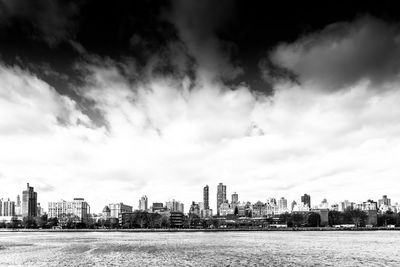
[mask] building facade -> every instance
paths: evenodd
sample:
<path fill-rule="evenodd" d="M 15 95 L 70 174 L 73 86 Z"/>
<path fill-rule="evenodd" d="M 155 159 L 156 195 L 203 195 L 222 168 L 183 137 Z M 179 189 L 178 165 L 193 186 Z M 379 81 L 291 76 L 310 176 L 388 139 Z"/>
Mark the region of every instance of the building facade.
<path fill-rule="evenodd" d="M 171 212 L 170 215 L 170 227 L 173 228 L 182 228 L 183 226 L 184 218 L 184 214 L 181 212 Z"/>
<path fill-rule="evenodd" d="M 388 198 L 387 195 L 383 195 L 382 199 L 379 199 L 378 201 L 378 205 L 379 209 L 382 205 L 388 206 L 391 206 L 391 199 Z"/>
<path fill-rule="evenodd" d="M 209 205 L 209 187 L 207 184 L 203 189 L 203 197 L 204 209 L 208 209 L 210 208 Z"/>
<path fill-rule="evenodd" d="M 217 215 L 219 215 L 220 205 L 225 202 L 226 202 L 226 185 L 223 185 L 222 183 L 219 183 L 218 187 L 217 185 Z"/>
<path fill-rule="evenodd" d="M 0 216 L 15 216 L 15 203 L 14 201 L 10 201 L 10 199 L 6 200 L 1 199 L 0 202 Z"/>
<path fill-rule="evenodd" d="M 310 195 L 306 194 L 302 195 L 304 196 L 301 196 L 301 204 L 302 202 L 304 206 L 308 206 L 308 208 L 311 208 L 311 199 Z"/>
<path fill-rule="evenodd" d="M 133 207 L 128 205 L 126 205 L 121 202 L 119 203 L 112 203 L 108 205 L 108 206 L 110 210 L 110 218 L 119 218 L 121 213 L 128 213 L 133 211 Z"/>
<path fill-rule="evenodd" d="M 88 203 L 83 199 L 85 198 L 74 198 L 73 201 L 68 201 L 62 200 L 55 202 L 49 202 L 48 205 L 48 217 L 51 218 L 60 218 L 65 215 L 73 215 L 78 217 L 81 222 L 85 220 L 89 217 L 90 211 L 90 207 Z"/>
<path fill-rule="evenodd" d="M 139 210 L 143 211 L 147 211 L 148 209 L 148 199 L 146 195 L 144 195 L 144 197 L 143 195 L 139 201 Z"/>
<path fill-rule="evenodd" d="M 281 197 L 278 201 L 278 206 L 280 213 L 283 213 L 288 211 L 287 204 L 287 199 L 286 199 L 283 197 Z"/>
<path fill-rule="evenodd" d="M 157 202 L 155 202 L 153 203 L 151 208 L 152 212 L 163 211 L 165 209 L 166 209 L 163 204 L 164 203 Z"/>
<path fill-rule="evenodd" d="M 21 216 L 21 202 L 20 195 L 17 195 L 17 196 L 15 204 L 15 215 L 17 216 Z"/>
<path fill-rule="evenodd" d="M 189 214 L 193 214 L 199 216 L 199 218 L 201 214 L 200 213 L 200 208 L 199 204 L 193 201 L 191 205 L 189 210 Z"/>
<path fill-rule="evenodd" d="M 231 196 L 231 204 L 234 205 L 235 205 L 239 202 L 238 195 L 235 191 Z"/>
<path fill-rule="evenodd" d="M 179 202 L 174 199 L 173 200 L 166 202 L 166 205 L 167 209 L 171 211 L 172 212 L 182 212 L 183 214 L 184 210 L 184 204 Z"/>
<path fill-rule="evenodd" d="M 29 183 L 27 183 L 27 188 L 22 193 L 22 198 L 21 213 L 22 217 L 36 217 L 37 215 L 37 194 L 34 190 L 34 188 L 29 186 Z"/>

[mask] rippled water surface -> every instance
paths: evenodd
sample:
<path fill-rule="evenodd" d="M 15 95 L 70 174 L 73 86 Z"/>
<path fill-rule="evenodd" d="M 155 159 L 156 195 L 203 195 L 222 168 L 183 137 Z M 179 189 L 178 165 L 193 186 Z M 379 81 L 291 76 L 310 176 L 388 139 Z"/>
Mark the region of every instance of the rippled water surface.
<path fill-rule="evenodd" d="M 0 265 L 49 266 L 180 266 L 257 266 L 261 265 L 280 266 L 400 266 L 400 232 L 382 231 L 374 232 L 222 232 L 204 233 L 200 232 L 192 233 L 123 233 L 119 232 L 101 233 L 97 232 L 77 233 L 32 233 L 20 232 L 10 233 L 0 232 Z"/>

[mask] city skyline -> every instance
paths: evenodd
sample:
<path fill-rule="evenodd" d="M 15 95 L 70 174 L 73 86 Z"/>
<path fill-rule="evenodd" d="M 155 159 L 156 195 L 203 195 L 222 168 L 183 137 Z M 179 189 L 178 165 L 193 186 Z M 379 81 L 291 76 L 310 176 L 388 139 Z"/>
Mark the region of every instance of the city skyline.
<path fill-rule="evenodd" d="M 203 210 L 207 210 L 211 207 L 210 203 L 208 208 L 204 205 L 206 197 L 205 192 L 209 193 L 209 186 L 205 185 L 202 189 L 203 194 L 201 199 L 193 199 L 189 204 L 179 201 L 174 198 L 162 201 L 158 200 L 149 200 L 145 194 L 138 199 L 139 204 L 136 209 L 130 202 L 115 201 L 104 204 L 102 209 L 96 210 L 90 208 L 90 201 L 86 202 L 84 197 L 74 197 L 72 202 L 65 201 L 62 197 L 57 200 L 45 201 L 43 202 L 49 205 L 45 208 L 38 201 L 38 192 L 34 191 L 34 187 L 27 183 L 27 189 L 22 191 L 22 202 L 19 202 L 20 195 L 15 196 L 15 201 L 10 197 L 6 197 L 0 196 L 0 216 L 5 216 L 3 211 L 4 207 L 4 202 L 13 204 L 13 212 L 23 217 L 31 216 L 33 217 L 44 212 L 48 214 L 61 214 L 57 207 L 62 207 L 65 211 L 68 203 L 74 203 L 71 205 L 78 205 L 75 203 L 86 203 L 87 208 L 82 209 L 92 211 L 88 213 L 101 214 L 107 206 L 114 218 L 119 212 L 115 210 L 121 210 L 127 212 L 131 212 L 135 210 L 153 212 L 154 207 L 151 204 L 161 205 L 165 204 L 165 208 L 174 211 L 181 211 L 187 214 L 193 204 L 202 205 L 199 211 Z M 230 205 L 243 204 L 249 203 L 254 204 L 260 202 L 265 203 L 269 203 L 273 200 L 272 204 L 281 210 L 286 210 L 291 213 L 294 209 L 293 203 L 301 211 L 305 206 L 308 210 L 317 209 L 330 209 L 342 211 L 351 206 L 363 205 L 367 202 L 372 201 L 376 203 L 378 209 L 382 204 L 389 207 L 394 206 L 400 208 L 400 202 L 391 199 L 385 194 L 375 198 L 370 198 L 362 200 L 347 199 L 343 199 L 339 201 L 329 201 L 325 198 L 319 202 L 311 204 L 313 198 L 308 194 L 299 195 L 297 199 L 290 200 L 284 196 L 277 197 L 272 196 L 254 201 L 240 199 L 239 195 L 236 191 L 231 194 L 231 201 L 226 197 L 227 186 L 220 182 L 216 187 L 217 196 L 221 191 L 221 197 L 226 196 L 218 206 L 221 208 L 221 204 L 226 203 Z M 211 214 L 220 216 L 219 208 L 211 209 Z M 17 205 L 21 211 L 17 211 Z M 291 208 L 288 203 L 292 203 Z M 216 202 L 217 207 L 219 202 Z"/>
<path fill-rule="evenodd" d="M 203 192 L 198 189 L 210 184 L 209 200 L 211 209 L 215 210 L 217 194 L 215 185 L 222 182 L 228 186 L 227 198 L 237 191 L 239 198 L 253 202 L 273 196 L 277 198 L 283 196 L 300 204 L 299 194 L 307 193 L 318 203 L 325 198 L 333 202 L 349 199 L 365 200 L 385 194 L 399 200 L 400 150 L 400 44 L 400 18 L 392 4 L 351 5 L 345 2 L 313 3 L 291 3 L 290 11 L 286 2 L 278 3 L 273 8 L 263 0 L 249 4 L 243 0 L 221 1 L 217 8 L 213 1 L 178 0 L 154 2 L 148 1 L 123 1 L 111 6 L 103 1 L 53 1 L 51 5 L 44 1 L 0 1 L 0 182 L 0 196 L 13 197 L 20 193 L 20 185 L 29 181 L 40 194 L 39 203 L 84 196 L 94 210 L 101 210 L 105 203 L 124 202 L 136 208 L 141 195 L 158 201 L 176 198 L 188 207 L 193 199 L 202 200 Z M 327 8 L 335 14 L 325 15 Z"/>

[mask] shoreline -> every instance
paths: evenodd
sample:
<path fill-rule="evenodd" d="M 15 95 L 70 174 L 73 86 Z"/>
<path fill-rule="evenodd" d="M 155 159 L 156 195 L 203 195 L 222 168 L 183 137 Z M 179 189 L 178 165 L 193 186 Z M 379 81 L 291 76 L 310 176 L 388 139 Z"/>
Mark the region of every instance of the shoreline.
<path fill-rule="evenodd" d="M 383 227 L 367 228 L 344 228 L 322 227 L 320 228 L 316 227 L 312 227 L 304 228 L 298 227 L 300 228 L 268 228 L 242 229 L 238 228 L 220 229 L 0 229 L 0 233 L 3 232 L 66 232 L 64 233 L 73 232 L 99 232 L 103 233 L 112 232 L 128 232 L 151 233 L 159 233 L 163 232 L 167 233 L 180 232 L 269 232 L 280 231 L 293 232 L 302 231 L 300 232 L 309 231 L 319 231 L 317 232 L 326 231 L 390 231 L 400 231 L 400 227 L 390 228 Z"/>

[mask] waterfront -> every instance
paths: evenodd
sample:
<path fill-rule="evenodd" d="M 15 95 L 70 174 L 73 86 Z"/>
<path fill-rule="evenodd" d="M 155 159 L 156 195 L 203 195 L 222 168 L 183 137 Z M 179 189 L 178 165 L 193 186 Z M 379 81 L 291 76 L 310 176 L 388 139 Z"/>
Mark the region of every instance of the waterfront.
<path fill-rule="evenodd" d="M 113 265 L 132 266 L 248 266 L 266 265 L 275 266 L 308 266 L 312 265 L 337 266 L 400 266 L 400 249 L 397 243 L 400 238 L 400 232 L 394 231 L 352 232 L 348 231 L 334 232 L 214 232 L 210 233 L 198 232 L 155 233 L 89 232 L 64 233 L 60 232 L 6 232 L 0 233 L 0 265 L 49 266 L 76 266 L 80 265 L 95 266 Z"/>

